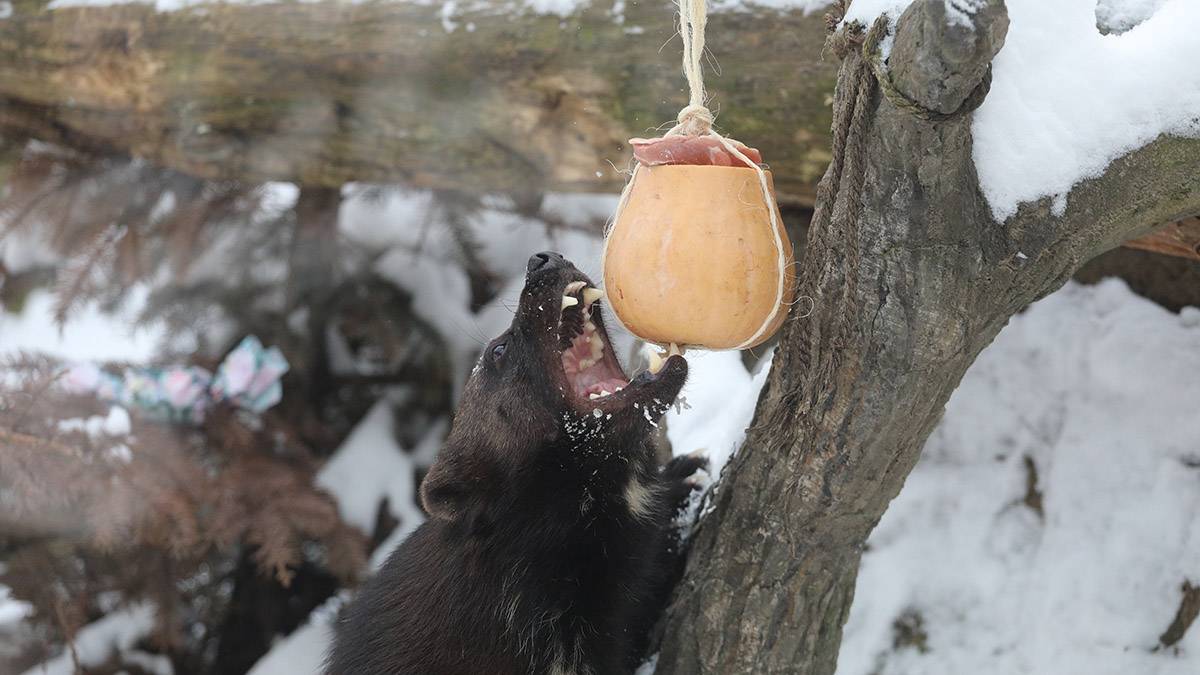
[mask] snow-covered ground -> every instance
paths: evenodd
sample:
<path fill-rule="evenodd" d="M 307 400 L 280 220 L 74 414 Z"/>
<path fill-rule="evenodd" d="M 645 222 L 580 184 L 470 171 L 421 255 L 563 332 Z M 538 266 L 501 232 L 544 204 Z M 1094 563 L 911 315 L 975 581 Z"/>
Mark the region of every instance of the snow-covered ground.
<path fill-rule="evenodd" d="M 146 637 L 154 629 L 156 610 L 152 604 L 141 603 L 117 610 L 79 630 L 74 639 L 75 656 L 82 667 L 94 667 L 103 665 L 114 653 L 122 653 L 126 661 L 138 665 L 144 672 L 159 675 L 170 675 L 174 672 L 168 657 L 138 651 L 135 647 L 136 643 Z M 71 675 L 77 671 L 71 654 L 65 653 L 28 670 L 24 675 Z"/>
<path fill-rule="evenodd" d="M 911 476 L 871 537 L 863 562 L 840 656 L 840 675 L 997 674 L 1179 675 L 1200 673 L 1200 627 L 1193 627 L 1174 650 L 1153 651 L 1179 606 L 1183 581 L 1200 582 L 1200 308 L 1187 308 L 1178 316 L 1132 294 L 1121 280 L 1108 280 L 1092 288 L 1071 284 L 1016 316 L 967 373 Z M 925 637 L 922 646 L 896 646 L 896 621 L 907 615 L 910 626 L 918 615 Z M 1042 514 L 1025 504 L 1029 461 L 1036 470 Z"/>
<path fill-rule="evenodd" d="M 0 351 L 8 353 L 21 350 L 34 351 L 74 360 L 113 361 L 138 361 L 146 359 L 161 342 L 163 335 L 158 327 L 134 326 L 133 320 L 148 295 L 145 287 L 139 286 L 132 289 L 126 304 L 117 320 L 101 311 L 93 302 L 73 313 L 61 332 L 50 319 L 53 315 L 54 300 L 49 290 L 35 289 L 28 298 L 26 310 L 19 315 L 0 312 Z"/>

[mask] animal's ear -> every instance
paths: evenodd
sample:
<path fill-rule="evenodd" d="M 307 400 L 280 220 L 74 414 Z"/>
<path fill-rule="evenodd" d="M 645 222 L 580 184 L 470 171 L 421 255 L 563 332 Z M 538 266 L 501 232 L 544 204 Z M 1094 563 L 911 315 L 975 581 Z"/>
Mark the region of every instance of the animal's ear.
<path fill-rule="evenodd" d="M 426 476 L 420 487 L 421 499 L 425 509 L 433 518 L 448 521 L 458 520 L 466 516 L 475 517 L 482 512 L 486 501 L 485 481 L 479 467 L 469 466 L 453 457 L 438 458 Z"/>

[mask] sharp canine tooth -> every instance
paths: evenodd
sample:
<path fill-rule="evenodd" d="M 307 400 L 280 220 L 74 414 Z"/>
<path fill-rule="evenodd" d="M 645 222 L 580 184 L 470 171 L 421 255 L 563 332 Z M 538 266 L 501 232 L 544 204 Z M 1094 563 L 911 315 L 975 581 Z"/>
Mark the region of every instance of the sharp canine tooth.
<path fill-rule="evenodd" d="M 567 295 L 564 295 L 562 299 L 562 309 L 564 310 L 572 306 L 579 304 L 578 299 Z"/>
<path fill-rule="evenodd" d="M 668 352 L 668 356 L 672 356 L 677 355 L 682 356 L 683 352 L 676 343 L 671 343 Z"/>
<path fill-rule="evenodd" d="M 582 294 L 585 304 L 589 305 L 605 296 L 604 291 L 597 288 L 589 287 L 584 289 Z"/>
<path fill-rule="evenodd" d="M 664 363 L 663 357 L 659 352 L 651 351 L 648 356 L 648 370 L 653 374 L 659 373 Z"/>
<path fill-rule="evenodd" d="M 590 394 L 589 395 L 589 399 L 594 400 L 601 397 L 601 395 L 597 393 L 592 393 Z"/>

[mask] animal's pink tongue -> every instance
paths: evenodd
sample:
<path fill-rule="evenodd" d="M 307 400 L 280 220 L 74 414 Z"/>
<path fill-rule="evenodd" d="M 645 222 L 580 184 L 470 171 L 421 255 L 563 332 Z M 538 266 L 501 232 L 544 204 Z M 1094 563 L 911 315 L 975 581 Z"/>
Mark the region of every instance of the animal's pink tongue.
<path fill-rule="evenodd" d="M 628 384 L 622 373 L 615 372 L 606 359 L 603 350 L 594 350 L 591 342 L 586 335 L 580 335 L 574 339 L 571 346 L 563 352 L 562 359 L 564 370 L 576 394 L 585 398 L 592 394 L 612 393 Z M 603 339 L 597 336 L 592 339 Z"/>
<path fill-rule="evenodd" d="M 586 388 L 585 394 L 598 394 L 606 392 L 612 394 L 628 385 L 628 382 L 623 379 L 613 378 L 602 380 Z"/>

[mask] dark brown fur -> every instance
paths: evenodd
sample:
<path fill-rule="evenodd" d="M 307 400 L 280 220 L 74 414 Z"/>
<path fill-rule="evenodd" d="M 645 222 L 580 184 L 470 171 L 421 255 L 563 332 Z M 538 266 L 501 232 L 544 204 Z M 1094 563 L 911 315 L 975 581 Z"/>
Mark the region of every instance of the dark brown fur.
<path fill-rule="evenodd" d="M 487 346 L 464 391 L 451 434 L 421 488 L 430 519 L 402 544 L 343 613 L 327 671 L 334 675 L 417 674 L 423 675 L 630 674 L 643 655 L 647 636 L 677 574 L 680 559 L 671 521 L 691 490 L 687 479 L 704 461 L 681 457 L 660 472 L 649 440 L 652 425 L 675 399 L 686 377 L 686 361 L 672 356 L 658 375 L 642 374 L 617 395 L 593 402 L 572 395 L 561 365 L 562 338 L 558 311 L 566 284 L 587 278 L 557 254 L 543 253 L 531 258 L 525 288 L 511 328 Z M 602 321 L 596 306 L 592 320 Z"/>

